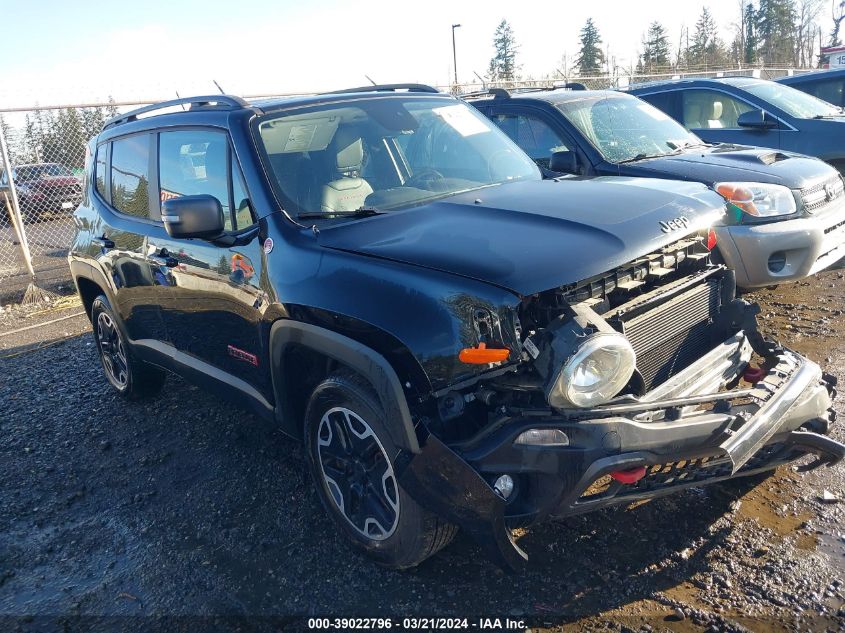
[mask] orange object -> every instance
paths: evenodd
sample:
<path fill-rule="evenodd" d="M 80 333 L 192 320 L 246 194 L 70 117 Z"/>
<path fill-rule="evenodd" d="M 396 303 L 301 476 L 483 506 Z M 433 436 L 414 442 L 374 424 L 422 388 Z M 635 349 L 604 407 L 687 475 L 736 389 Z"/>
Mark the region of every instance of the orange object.
<path fill-rule="evenodd" d="M 464 363 L 471 364 L 486 364 L 504 361 L 508 359 L 510 352 L 507 348 L 494 348 L 488 349 L 485 343 L 481 342 L 477 348 L 466 348 L 460 351 L 459 356 L 459 360 Z"/>
<path fill-rule="evenodd" d="M 720 194 L 730 203 L 734 205 L 749 215 L 758 216 L 759 213 L 754 203 L 754 194 L 749 188 L 728 184 L 723 184 L 718 186 L 716 190 Z"/>

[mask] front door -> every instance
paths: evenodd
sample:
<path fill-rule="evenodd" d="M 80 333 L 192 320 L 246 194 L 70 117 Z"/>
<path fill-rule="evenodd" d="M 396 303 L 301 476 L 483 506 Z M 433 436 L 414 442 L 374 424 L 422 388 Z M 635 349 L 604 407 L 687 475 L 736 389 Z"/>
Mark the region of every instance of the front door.
<path fill-rule="evenodd" d="M 761 108 L 726 92 L 709 89 L 690 89 L 681 92 L 681 116 L 683 125 L 709 143 L 728 143 L 779 149 L 781 144 L 780 132 L 778 128 L 760 130 L 740 127 L 737 122 L 738 117 L 745 112 Z"/>
<path fill-rule="evenodd" d="M 175 239 L 165 235 L 148 242 L 148 257 L 166 282 L 166 298 L 162 303 L 163 317 L 172 345 L 179 351 L 205 364 L 241 379 L 262 391 L 268 372 L 260 355 L 260 316 L 268 302 L 261 284 L 262 251 L 253 213 L 240 168 L 235 158 L 226 132 L 212 129 L 187 129 L 162 132 L 158 135 L 159 201 L 186 195 L 208 194 L 217 198 L 223 208 L 227 234 L 240 236 L 239 245 L 228 247 L 200 239 Z"/>

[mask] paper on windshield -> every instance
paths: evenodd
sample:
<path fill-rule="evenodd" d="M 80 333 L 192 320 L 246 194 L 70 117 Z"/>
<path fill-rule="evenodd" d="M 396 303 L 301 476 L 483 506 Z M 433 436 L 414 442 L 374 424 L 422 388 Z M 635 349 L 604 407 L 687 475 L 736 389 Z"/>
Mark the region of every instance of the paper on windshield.
<path fill-rule="evenodd" d="M 489 132 L 490 128 L 481 120 L 477 117 L 465 106 L 459 104 L 442 107 L 434 108 L 433 112 L 459 133 L 461 136 L 466 137 L 485 132 Z"/>

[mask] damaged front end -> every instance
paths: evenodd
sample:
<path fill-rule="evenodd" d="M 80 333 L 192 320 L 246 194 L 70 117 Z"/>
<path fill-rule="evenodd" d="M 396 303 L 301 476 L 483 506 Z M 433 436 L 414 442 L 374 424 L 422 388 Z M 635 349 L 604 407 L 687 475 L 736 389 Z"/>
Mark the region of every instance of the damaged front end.
<path fill-rule="evenodd" d="M 765 340 L 756 327 L 757 306 L 736 298 L 733 271 L 708 263 L 704 237 L 686 239 L 594 279 L 524 299 L 519 316 L 521 349 L 518 362 L 491 365 L 487 374 L 471 384 L 457 385 L 436 394 L 438 413 L 419 422 L 421 452 L 399 465 L 400 483 L 417 501 L 468 531 L 499 566 L 515 571 L 527 558 L 511 537 L 511 528 L 608 506 L 651 498 L 689 487 L 769 470 L 809 454 L 816 458 L 805 469 L 838 462 L 845 454 L 845 446 L 826 437 L 834 412 L 835 380 L 807 358 Z"/>

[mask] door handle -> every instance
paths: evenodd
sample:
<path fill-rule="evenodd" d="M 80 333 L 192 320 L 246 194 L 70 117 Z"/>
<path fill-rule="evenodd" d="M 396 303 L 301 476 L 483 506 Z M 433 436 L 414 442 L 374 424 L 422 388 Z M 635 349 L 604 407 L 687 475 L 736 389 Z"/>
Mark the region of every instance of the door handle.
<path fill-rule="evenodd" d="M 99 247 L 104 250 L 109 250 L 115 248 L 115 243 L 104 235 L 103 236 L 94 238 L 91 241 L 92 244 Z"/>
<path fill-rule="evenodd" d="M 178 260 L 169 253 L 166 248 L 161 248 L 158 252 L 151 256 L 152 261 L 158 264 L 171 268 L 177 267 L 179 263 Z"/>

